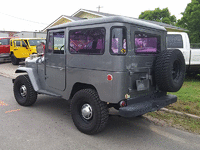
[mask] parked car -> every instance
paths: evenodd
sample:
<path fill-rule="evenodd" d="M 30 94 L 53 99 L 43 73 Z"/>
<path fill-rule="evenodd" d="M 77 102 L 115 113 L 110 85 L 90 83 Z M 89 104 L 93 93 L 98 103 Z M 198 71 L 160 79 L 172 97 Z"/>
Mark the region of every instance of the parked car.
<path fill-rule="evenodd" d="M 10 41 L 10 38 L 6 37 L 0 37 L 0 62 L 10 61 L 10 55 L 9 57 L 10 49 L 10 43 L 9 45 Z"/>
<path fill-rule="evenodd" d="M 167 48 L 170 49 L 178 49 L 183 53 L 185 60 L 186 67 L 186 71 L 189 73 L 193 72 L 194 73 L 200 73 L 200 48 L 191 49 L 190 44 L 189 38 L 187 33 L 183 32 L 168 32 L 167 37 Z"/>
<path fill-rule="evenodd" d="M 10 42 L 10 51 L 11 61 L 13 65 L 18 65 L 21 60 L 26 60 L 24 59 L 28 57 L 32 54 L 37 54 L 36 46 L 40 44 L 42 43 L 40 42 L 45 43 L 46 41 L 46 40 L 42 38 L 14 38 L 16 39 L 11 39 Z"/>
<path fill-rule="evenodd" d="M 167 95 L 167 92 L 175 92 L 179 90 L 183 83 L 185 72 L 185 61 L 182 52 L 176 49 L 166 50 L 166 39 L 167 31 L 163 27 L 135 19 L 117 16 L 79 21 L 58 25 L 47 30 L 47 40 L 44 57 L 30 57 L 25 60 L 25 67 L 19 67 L 15 73 L 27 73 L 27 75 L 20 75 L 13 80 L 14 86 L 14 93 L 16 101 L 23 106 L 28 106 L 33 105 L 36 101 L 38 94 L 45 94 L 57 97 L 61 97 L 67 100 L 71 100 L 71 113 L 72 119 L 77 129 L 86 134 L 94 134 L 103 130 L 108 122 L 109 112 L 108 108 L 113 107 L 119 111 L 119 115 L 125 117 L 133 117 L 142 115 L 148 112 L 157 110 L 177 101 L 177 97 L 173 95 Z"/>

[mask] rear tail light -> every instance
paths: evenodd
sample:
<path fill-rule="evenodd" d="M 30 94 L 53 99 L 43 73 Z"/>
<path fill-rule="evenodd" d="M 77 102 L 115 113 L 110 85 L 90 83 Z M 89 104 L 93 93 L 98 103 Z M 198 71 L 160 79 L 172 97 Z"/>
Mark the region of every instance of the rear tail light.
<path fill-rule="evenodd" d="M 127 102 L 123 100 L 121 101 L 120 101 L 119 105 L 121 106 L 119 107 L 124 107 L 128 104 L 125 103 Z"/>

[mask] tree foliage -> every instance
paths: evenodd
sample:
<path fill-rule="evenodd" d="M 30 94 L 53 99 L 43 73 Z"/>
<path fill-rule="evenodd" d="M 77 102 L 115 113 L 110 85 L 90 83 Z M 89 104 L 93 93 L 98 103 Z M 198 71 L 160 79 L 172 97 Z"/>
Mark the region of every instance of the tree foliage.
<path fill-rule="evenodd" d="M 169 8 L 165 8 L 161 10 L 160 8 L 156 8 L 156 9 L 152 11 L 153 10 L 148 10 L 143 12 L 139 15 L 139 19 L 142 19 L 155 21 L 164 23 L 168 24 L 175 25 L 176 21 L 177 21 L 175 16 L 170 14 L 169 10 L 167 9 Z"/>
<path fill-rule="evenodd" d="M 190 30 L 189 34 L 191 43 L 200 43 L 200 0 L 192 0 L 192 2 L 188 4 L 184 12 L 180 14 L 184 15 L 183 16 L 179 21 L 178 19 L 177 26 Z"/>

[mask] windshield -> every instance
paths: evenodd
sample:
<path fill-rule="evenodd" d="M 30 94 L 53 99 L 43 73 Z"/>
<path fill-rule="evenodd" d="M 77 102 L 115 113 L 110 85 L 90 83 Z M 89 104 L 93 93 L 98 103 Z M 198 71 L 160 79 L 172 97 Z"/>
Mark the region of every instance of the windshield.
<path fill-rule="evenodd" d="M 168 34 L 166 40 L 167 44 L 167 48 L 183 48 L 183 43 L 182 36 L 179 34 Z"/>
<path fill-rule="evenodd" d="M 45 45 L 46 41 L 45 39 L 35 39 L 33 40 L 29 40 L 30 47 L 31 46 L 36 46 L 40 44 L 42 41 Z"/>

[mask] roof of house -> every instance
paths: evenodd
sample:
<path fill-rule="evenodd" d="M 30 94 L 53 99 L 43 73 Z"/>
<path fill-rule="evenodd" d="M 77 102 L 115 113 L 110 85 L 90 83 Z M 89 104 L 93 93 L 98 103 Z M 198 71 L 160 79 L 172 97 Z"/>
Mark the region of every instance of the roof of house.
<path fill-rule="evenodd" d="M 94 11 L 83 9 L 79 9 L 79 10 L 72 15 L 72 16 L 76 16 L 81 13 L 84 12 L 90 13 L 95 15 L 103 17 L 110 16 L 118 16 L 118 15 L 106 13 Z"/>
<path fill-rule="evenodd" d="M 73 21 L 77 21 L 85 19 L 83 18 L 76 17 L 82 14 L 83 13 L 88 13 L 101 17 L 116 16 L 121 16 L 119 15 L 112 14 L 100 12 L 89 10 L 84 9 L 80 9 L 71 16 L 62 15 L 57 19 L 41 31 L 44 31 L 51 27 L 52 25 L 53 27 L 53 24 L 60 20 L 60 19 L 65 18 L 73 22 Z M 174 30 L 184 31 L 188 31 L 188 30 L 178 27 L 164 23 L 160 22 L 153 21 L 141 19 L 136 18 L 132 18 L 132 19 L 137 20 L 141 20 L 146 22 L 155 24 L 161 26 L 165 28 L 176 29 Z M 130 16 L 129 18 L 131 18 Z"/>
<path fill-rule="evenodd" d="M 73 16 L 75 16 L 79 14 L 84 12 L 91 13 L 95 15 L 98 15 L 103 17 L 112 16 L 120 16 L 118 15 L 112 14 L 100 12 L 94 11 L 83 9 L 79 9 L 77 12 L 72 15 Z M 142 20 L 148 22 L 156 24 L 162 26 L 166 28 L 177 29 L 175 30 L 189 31 L 183 28 L 178 27 L 171 25 L 165 23 L 159 22 L 148 20 L 143 19 L 133 18 L 134 19 Z M 133 17 L 128 17 L 131 18 Z"/>
<path fill-rule="evenodd" d="M 64 18 L 69 20 L 73 22 L 74 21 L 83 20 L 83 18 L 81 18 L 70 16 L 62 15 L 54 21 L 42 30 L 43 31 L 47 30 L 49 28 L 55 23 L 61 19 Z"/>
<path fill-rule="evenodd" d="M 90 19 L 86 19 L 78 21 L 71 22 L 62 24 L 55 26 L 51 27 L 50 29 L 64 28 L 67 27 L 76 26 L 89 25 L 98 24 L 115 22 L 128 23 L 139 25 L 152 28 L 160 30 L 162 30 L 166 31 L 167 30 L 163 27 L 152 23 L 147 22 L 137 19 L 130 18 L 121 16 L 109 16 L 111 17 L 98 18 Z"/>

